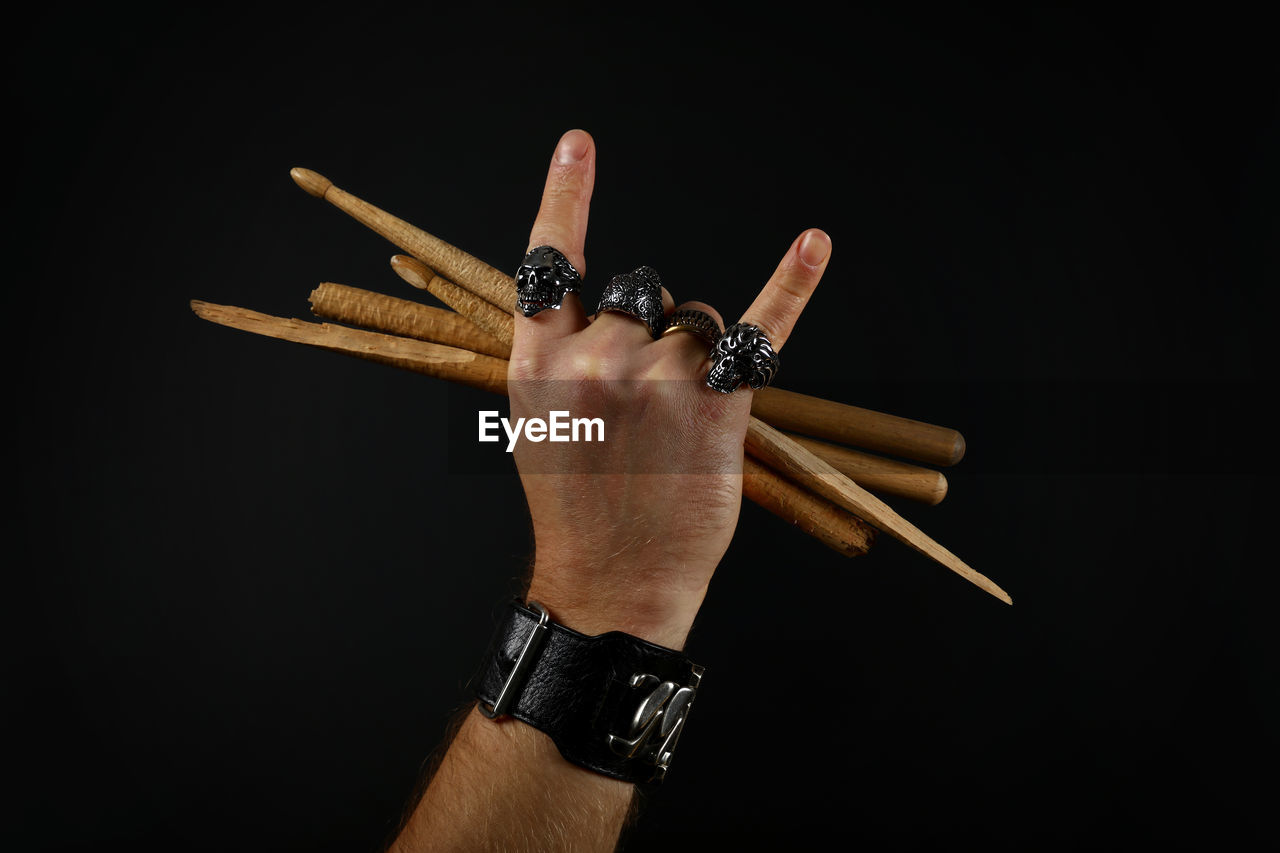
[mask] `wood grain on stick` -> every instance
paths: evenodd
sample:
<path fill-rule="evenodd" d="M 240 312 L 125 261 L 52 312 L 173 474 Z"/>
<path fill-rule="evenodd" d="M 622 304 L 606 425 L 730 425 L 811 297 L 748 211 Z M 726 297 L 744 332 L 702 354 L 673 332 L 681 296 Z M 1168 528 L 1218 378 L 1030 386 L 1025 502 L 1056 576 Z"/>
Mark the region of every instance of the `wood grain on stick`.
<path fill-rule="evenodd" d="M 964 437 L 956 430 L 773 387 L 769 387 L 755 393 L 752 405 L 752 413 L 778 429 L 935 465 L 950 466 L 959 462 L 965 453 Z"/>
<path fill-rule="evenodd" d="M 309 295 L 313 314 L 323 319 L 382 332 L 451 346 L 502 359 L 509 359 L 510 347 L 490 335 L 459 313 L 332 282 L 323 282 Z"/>
<path fill-rule="evenodd" d="M 816 538 L 832 549 L 849 557 L 866 554 L 875 540 L 875 529 L 866 522 L 831 502 L 801 487 L 749 456 L 743 456 L 743 495 L 776 516 L 789 520 L 807 534 Z"/>
<path fill-rule="evenodd" d="M 926 535 L 883 502 L 802 446 L 758 418 L 751 417 L 744 446 L 752 456 L 877 527 L 1008 604 L 1013 604 L 1010 596 L 993 582 L 970 567 L 949 551 Z"/>
<path fill-rule="evenodd" d="M 512 313 L 502 311 L 487 301 L 442 277 L 418 259 L 411 256 L 396 255 L 391 258 L 391 266 L 396 273 L 413 287 L 430 292 L 444 303 L 504 344 L 505 352 L 504 358 L 509 358 L 514 336 L 514 321 Z"/>
<path fill-rule="evenodd" d="M 327 178 L 309 169 L 296 167 L 291 170 L 291 178 L 305 191 L 332 204 L 409 254 L 420 259 L 442 275 L 455 282 L 466 282 L 466 288 L 508 313 L 515 308 L 515 285 L 512 277 L 433 235 L 337 187 Z"/>
<path fill-rule="evenodd" d="M 243 308 L 192 300 L 191 306 L 196 315 L 211 322 L 273 338 L 315 346 L 506 395 L 506 361 L 414 339 L 269 315 Z M 744 461 L 743 496 L 850 558 L 865 554 L 875 539 L 875 530 L 870 525 L 819 495 L 806 490 L 756 462 Z"/>
<path fill-rule="evenodd" d="M 352 355 L 497 393 L 506 394 L 507 361 L 456 348 L 409 338 L 327 324 L 320 324 L 269 315 L 243 308 L 191 300 L 192 310 L 202 319 L 257 334 Z"/>
<path fill-rule="evenodd" d="M 865 488 L 878 492 L 907 498 L 930 505 L 938 505 L 945 497 L 949 486 L 946 477 L 938 471 L 832 444 L 799 434 L 789 433 L 789 437 Z"/>

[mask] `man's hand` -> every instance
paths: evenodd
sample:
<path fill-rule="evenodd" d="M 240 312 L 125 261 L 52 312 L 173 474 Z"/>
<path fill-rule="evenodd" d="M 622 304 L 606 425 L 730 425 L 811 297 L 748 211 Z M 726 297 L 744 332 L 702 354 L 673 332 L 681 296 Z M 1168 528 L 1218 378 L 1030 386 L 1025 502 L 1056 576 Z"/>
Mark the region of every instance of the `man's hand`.
<path fill-rule="evenodd" d="M 713 575 L 731 540 L 741 504 L 741 462 L 752 393 L 746 386 L 731 394 L 719 394 L 703 384 L 709 366 L 707 342 L 693 333 L 676 332 L 654 340 L 642 321 L 613 311 L 589 318 L 578 295 L 568 293 L 561 308 L 526 318 L 517 311 L 509 380 L 512 417 L 545 417 L 555 409 L 604 420 L 607 442 L 519 443 L 515 453 L 533 519 L 537 555 L 528 597 L 543 603 L 558 621 L 587 634 L 619 629 L 669 647 L 681 648 Z M 562 137 L 551 165 L 528 247 L 548 245 L 560 250 L 585 278 L 584 250 L 596 160 L 593 139 L 577 129 Z M 831 246 L 825 233 L 813 229 L 799 236 L 742 320 L 760 327 L 779 350 L 824 271 Z M 723 330 L 723 318 L 711 305 L 690 301 L 677 306 L 664 286 L 664 310 L 691 308 L 709 313 Z M 678 289 L 696 287 L 696 282 L 671 280 Z"/>

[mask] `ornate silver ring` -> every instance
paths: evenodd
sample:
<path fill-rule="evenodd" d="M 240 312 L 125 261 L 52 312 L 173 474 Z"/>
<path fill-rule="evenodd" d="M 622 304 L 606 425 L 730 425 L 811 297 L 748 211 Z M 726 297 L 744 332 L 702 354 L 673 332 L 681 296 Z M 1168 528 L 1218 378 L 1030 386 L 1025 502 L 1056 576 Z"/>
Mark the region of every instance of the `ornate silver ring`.
<path fill-rule="evenodd" d="M 597 314 L 609 311 L 624 313 L 644 322 L 653 338 L 660 337 L 665 327 L 665 318 L 661 293 L 661 279 L 655 270 L 647 266 L 642 266 L 629 273 L 614 275 L 606 285 L 597 307 Z"/>
<path fill-rule="evenodd" d="M 707 386 L 718 392 L 727 394 L 736 391 L 744 381 L 754 390 L 764 388 L 772 382 L 779 368 L 779 358 L 765 334 L 757 326 L 740 322 L 729 327 L 717 340 L 711 350 L 712 367 L 706 379 Z"/>

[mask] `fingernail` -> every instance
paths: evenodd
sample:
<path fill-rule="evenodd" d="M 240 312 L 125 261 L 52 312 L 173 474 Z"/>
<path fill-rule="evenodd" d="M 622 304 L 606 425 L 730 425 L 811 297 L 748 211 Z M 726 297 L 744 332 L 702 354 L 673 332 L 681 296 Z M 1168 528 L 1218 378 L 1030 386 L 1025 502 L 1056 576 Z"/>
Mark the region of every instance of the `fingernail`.
<path fill-rule="evenodd" d="M 558 163 L 566 165 L 578 162 L 585 156 L 588 148 L 588 141 L 585 134 L 577 131 L 570 131 L 563 136 L 558 147 L 556 157 Z"/>
<path fill-rule="evenodd" d="M 811 266 L 816 266 L 822 263 L 829 255 L 831 246 L 830 239 L 824 232 L 817 230 L 811 230 L 804 236 L 799 247 L 799 254 L 802 261 Z"/>

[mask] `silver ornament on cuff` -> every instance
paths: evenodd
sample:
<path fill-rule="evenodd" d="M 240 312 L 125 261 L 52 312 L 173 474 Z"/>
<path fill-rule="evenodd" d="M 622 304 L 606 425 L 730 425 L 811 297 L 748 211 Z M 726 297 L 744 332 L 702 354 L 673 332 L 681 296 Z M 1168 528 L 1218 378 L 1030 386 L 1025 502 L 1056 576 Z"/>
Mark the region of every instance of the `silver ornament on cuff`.
<path fill-rule="evenodd" d="M 580 292 L 581 280 L 579 273 L 561 252 L 550 246 L 540 246 L 532 249 L 527 253 L 515 276 L 517 292 L 516 306 L 525 317 L 531 317 L 546 309 L 560 309 L 565 295 L 570 292 Z"/>
<path fill-rule="evenodd" d="M 637 318 L 646 324 L 653 338 L 660 337 L 665 327 L 665 314 L 662 302 L 661 279 L 652 267 L 642 266 L 632 272 L 616 275 L 605 285 L 597 309 L 597 314 L 607 311 L 615 311 Z"/>
<path fill-rule="evenodd" d="M 712 367 L 706 378 L 707 386 L 720 393 L 733 393 L 744 381 L 751 389 L 758 390 L 771 384 L 779 368 L 780 360 L 767 337 L 758 327 L 747 323 L 738 323 L 729 327 L 716 341 L 711 350 Z"/>

